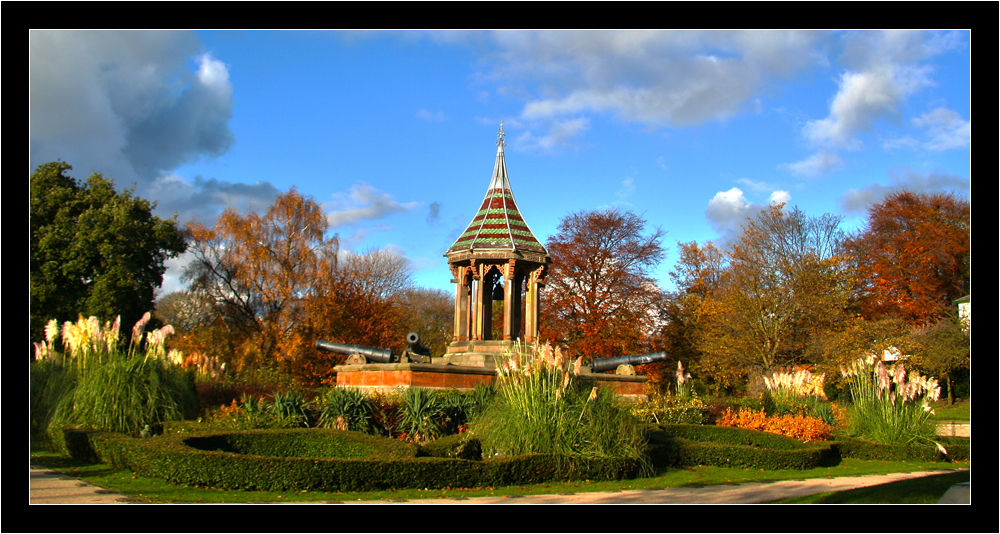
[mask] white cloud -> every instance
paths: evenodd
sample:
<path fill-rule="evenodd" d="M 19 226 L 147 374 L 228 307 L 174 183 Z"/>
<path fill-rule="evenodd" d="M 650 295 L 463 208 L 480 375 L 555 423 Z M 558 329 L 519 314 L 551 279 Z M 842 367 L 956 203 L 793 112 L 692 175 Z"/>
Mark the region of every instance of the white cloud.
<path fill-rule="evenodd" d="M 826 151 L 820 151 L 803 160 L 795 163 L 781 165 L 780 167 L 788 170 L 794 175 L 813 178 L 825 174 L 842 165 L 842 159 L 834 153 Z"/>
<path fill-rule="evenodd" d="M 417 206 L 418 202 L 400 203 L 393 199 L 388 193 L 382 192 L 365 183 L 354 184 L 347 194 L 337 194 L 335 200 L 324 204 L 324 209 L 328 210 L 326 215 L 331 228 L 335 228 L 352 225 L 365 220 L 375 220 L 383 218 L 393 213 L 411 210 Z"/>
<path fill-rule="evenodd" d="M 734 187 L 727 191 L 717 193 L 709 202 L 705 213 L 710 225 L 720 235 L 722 243 L 731 243 L 742 234 L 743 225 L 760 211 L 766 209 L 766 205 L 752 202 L 747 199 L 741 188 Z M 768 204 L 788 203 L 791 199 L 791 195 L 786 191 L 777 190 L 772 192 L 769 196 Z"/>
<path fill-rule="evenodd" d="M 857 137 L 861 134 L 871 132 L 877 119 L 896 115 L 900 105 L 909 91 L 898 78 L 895 68 L 880 68 L 871 71 L 858 73 L 846 72 L 842 75 L 838 92 L 831 103 L 830 114 L 827 118 L 807 123 L 803 130 L 805 137 L 817 146 L 845 148 L 857 148 L 861 145 Z"/>
<path fill-rule="evenodd" d="M 779 190 L 772 193 L 769 198 L 769 203 L 773 205 L 782 204 L 787 204 L 791 201 L 791 196 L 789 192 Z"/>
<path fill-rule="evenodd" d="M 971 143 L 971 121 L 964 121 L 957 112 L 944 108 L 938 108 L 932 111 L 912 120 L 912 124 L 919 128 L 925 129 L 929 137 L 924 146 L 931 150 L 945 150 L 968 147 Z"/>
<path fill-rule="evenodd" d="M 554 120 L 548 121 L 548 132 L 541 136 L 536 136 L 529 130 L 518 136 L 514 141 L 515 148 L 527 150 L 539 150 L 547 152 L 552 152 L 562 148 L 572 147 L 576 145 L 573 140 L 589 129 L 590 121 L 585 116 L 570 120 Z"/>
<path fill-rule="evenodd" d="M 583 118 L 595 113 L 610 115 L 620 120 L 641 123 L 652 127 L 695 125 L 731 117 L 745 110 L 753 112 L 759 108 L 756 98 L 769 80 L 790 74 L 818 60 L 813 47 L 822 34 L 816 32 L 694 31 L 499 31 L 488 34 L 499 48 L 491 57 L 493 68 L 481 80 L 497 83 L 497 90 L 526 100 L 520 118 L 547 128 L 555 128 L 567 120 Z M 534 137 L 556 143 L 568 140 L 550 132 Z"/>

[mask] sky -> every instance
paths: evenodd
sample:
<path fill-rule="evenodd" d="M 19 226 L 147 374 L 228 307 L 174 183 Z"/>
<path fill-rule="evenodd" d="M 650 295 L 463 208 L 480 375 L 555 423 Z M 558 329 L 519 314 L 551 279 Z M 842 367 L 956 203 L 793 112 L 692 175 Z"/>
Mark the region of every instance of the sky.
<path fill-rule="evenodd" d="M 29 31 L 29 171 L 58 158 L 74 166 L 68 174 L 82 181 L 95 171 L 156 204 L 155 215 L 211 225 L 225 208 L 264 211 L 277 196 L 293 188 L 320 203 L 345 252 L 389 249 L 407 259 L 415 285 L 453 292 L 445 253 L 472 219 L 487 191 L 496 157 L 497 132 L 503 122 L 507 170 L 518 208 L 543 244 L 568 214 L 612 208 L 632 211 L 663 231 L 667 257 L 655 274 L 668 291 L 678 243 L 731 243 L 748 217 L 775 201 L 799 208 L 808 216 L 839 215 L 847 232 L 863 226 L 867 208 L 895 189 L 950 193 L 968 199 L 971 192 L 971 31 L 565 31 L 41 31 Z M 161 293 L 185 288 L 180 276 L 188 257 L 170 259 Z"/>

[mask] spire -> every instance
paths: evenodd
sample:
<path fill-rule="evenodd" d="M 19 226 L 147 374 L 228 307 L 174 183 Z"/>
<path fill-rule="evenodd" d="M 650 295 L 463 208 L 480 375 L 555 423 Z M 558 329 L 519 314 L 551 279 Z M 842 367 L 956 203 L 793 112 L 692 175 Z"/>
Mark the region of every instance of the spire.
<path fill-rule="evenodd" d="M 496 140 L 497 151 L 493 174 L 488 190 L 480 209 L 466 230 L 447 252 L 451 253 L 479 249 L 491 249 L 522 250 L 534 252 L 547 253 L 544 247 L 533 234 L 518 210 L 509 182 L 504 156 L 505 136 L 502 121 Z"/>

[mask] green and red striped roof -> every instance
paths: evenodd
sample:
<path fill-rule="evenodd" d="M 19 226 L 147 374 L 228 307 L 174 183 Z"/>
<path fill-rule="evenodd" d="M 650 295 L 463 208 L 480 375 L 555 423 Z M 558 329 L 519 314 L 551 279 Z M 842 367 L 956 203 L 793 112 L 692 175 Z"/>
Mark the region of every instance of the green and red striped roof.
<path fill-rule="evenodd" d="M 481 249 L 495 249 L 522 250 L 534 252 L 547 253 L 543 245 L 534 235 L 526 223 L 517 207 L 509 182 L 506 168 L 503 147 L 505 145 L 503 128 L 501 123 L 497 144 L 497 155 L 492 179 L 489 188 L 477 214 L 465 231 L 447 252 L 451 253 Z"/>

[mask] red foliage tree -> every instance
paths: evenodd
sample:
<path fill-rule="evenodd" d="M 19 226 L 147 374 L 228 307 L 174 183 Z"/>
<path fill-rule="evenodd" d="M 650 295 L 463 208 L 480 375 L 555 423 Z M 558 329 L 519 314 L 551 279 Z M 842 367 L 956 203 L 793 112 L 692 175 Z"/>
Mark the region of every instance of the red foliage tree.
<path fill-rule="evenodd" d="M 541 337 L 567 345 L 571 352 L 586 358 L 619 356 L 648 350 L 650 335 L 655 329 L 662 293 L 651 273 L 665 256 L 661 243 L 664 232 L 658 228 L 644 235 L 645 220 L 631 212 L 608 209 L 603 211 L 581 212 L 567 216 L 560 223 L 557 234 L 549 238 L 546 245 L 553 263 L 548 275 L 540 324 Z"/>
<path fill-rule="evenodd" d="M 970 281 L 971 242 L 971 207 L 969 202 L 949 194 L 926 194 L 904 191 L 887 196 L 882 202 L 870 207 L 866 227 L 847 243 L 859 275 L 858 296 L 862 315 L 871 319 L 897 314 L 912 324 L 923 324 L 945 316 L 954 300 L 968 293 Z"/>

